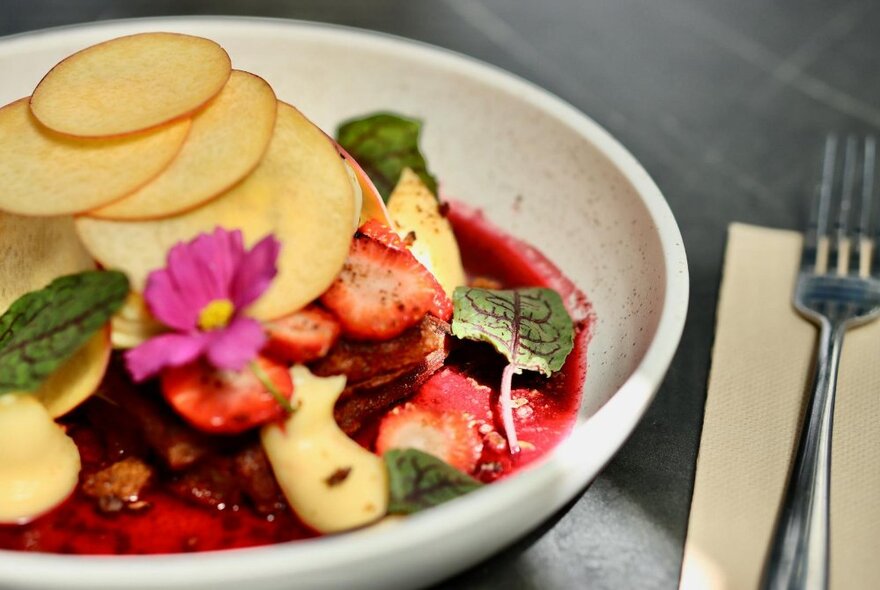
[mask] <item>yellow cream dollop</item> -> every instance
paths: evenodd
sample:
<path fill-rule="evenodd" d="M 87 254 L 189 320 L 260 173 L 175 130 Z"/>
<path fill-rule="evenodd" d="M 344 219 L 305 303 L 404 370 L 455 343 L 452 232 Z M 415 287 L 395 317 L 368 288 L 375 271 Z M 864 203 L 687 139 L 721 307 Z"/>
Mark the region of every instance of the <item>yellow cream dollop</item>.
<path fill-rule="evenodd" d="M 359 445 L 338 428 L 333 416 L 333 408 L 345 385 L 345 376 L 323 378 L 314 376 L 304 365 L 291 368 L 294 385 L 293 404 L 296 409 L 283 425 L 271 424 L 261 430 L 262 442 L 279 484 L 292 508 L 307 525 L 322 533 L 333 533 L 363 526 L 379 520 L 386 513 L 389 495 L 387 471 L 382 459 Z"/>
<path fill-rule="evenodd" d="M 0 395 L 0 523 L 25 523 L 55 507 L 66 499 L 76 486 L 81 465 L 79 453 L 75 444 L 53 420 L 43 405 L 31 395 L 8 393 Z"/>

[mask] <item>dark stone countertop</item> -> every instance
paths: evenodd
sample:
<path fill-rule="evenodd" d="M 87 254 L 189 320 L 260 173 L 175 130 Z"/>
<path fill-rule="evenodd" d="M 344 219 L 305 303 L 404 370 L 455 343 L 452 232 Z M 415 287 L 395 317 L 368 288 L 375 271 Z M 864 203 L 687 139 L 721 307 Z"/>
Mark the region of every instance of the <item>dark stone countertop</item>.
<path fill-rule="evenodd" d="M 451 0 L 376 0 L 368 3 L 355 0 L 249 0 L 0 0 L 0 35 L 65 24 L 115 18 L 177 14 L 242 14 L 306 19 L 379 30 L 450 48 L 505 68 L 568 100 L 611 132 L 638 158 L 662 189 L 679 223 L 689 255 L 692 303 L 681 347 L 655 402 L 625 446 L 583 494 L 543 526 L 493 558 L 441 586 L 445 588 L 564 589 L 677 588 L 692 487 L 714 328 L 714 312 L 727 225 L 733 221 L 797 228 L 815 179 L 821 139 L 827 131 L 880 132 L 880 4 L 871 0 L 838 0 L 772 3 L 761 0 Z"/>

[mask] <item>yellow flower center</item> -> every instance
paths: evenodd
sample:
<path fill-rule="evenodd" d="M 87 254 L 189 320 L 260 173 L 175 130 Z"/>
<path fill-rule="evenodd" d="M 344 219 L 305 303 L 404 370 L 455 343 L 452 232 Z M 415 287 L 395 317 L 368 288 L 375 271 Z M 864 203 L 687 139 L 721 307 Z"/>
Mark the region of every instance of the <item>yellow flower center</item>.
<path fill-rule="evenodd" d="M 207 304 L 201 311 L 198 318 L 198 325 L 202 330 L 209 331 L 227 326 L 234 312 L 234 304 L 228 299 L 216 299 Z"/>

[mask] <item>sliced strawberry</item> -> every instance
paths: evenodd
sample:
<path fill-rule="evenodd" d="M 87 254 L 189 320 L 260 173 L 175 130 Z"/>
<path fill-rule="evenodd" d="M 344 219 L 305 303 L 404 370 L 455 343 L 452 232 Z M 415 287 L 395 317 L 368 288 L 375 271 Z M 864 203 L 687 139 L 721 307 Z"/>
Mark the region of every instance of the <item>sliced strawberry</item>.
<path fill-rule="evenodd" d="M 412 239 L 408 240 L 400 237 L 395 230 L 388 226 L 375 220 L 368 220 L 358 229 L 359 233 L 379 241 L 389 247 L 409 253 L 416 262 L 424 268 L 411 253 L 409 249 Z M 448 322 L 452 317 L 453 306 L 451 301 L 442 288 L 434 275 L 425 269 L 431 278 L 434 290 L 434 298 L 428 312 L 438 318 Z"/>
<path fill-rule="evenodd" d="M 376 452 L 382 454 L 391 449 L 399 449 L 414 448 L 431 454 L 462 471 L 469 473 L 474 469 L 482 453 L 483 441 L 467 414 L 456 412 L 436 412 L 424 409 L 411 404 L 404 404 L 389 412 L 381 421 L 376 442 Z"/>
<path fill-rule="evenodd" d="M 339 322 L 332 314 L 314 305 L 311 305 L 290 315 L 263 323 L 269 338 L 263 350 L 268 355 L 288 363 L 306 363 L 324 357 L 337 340 L 341 330 Z"/>
<path fill-rule="evenodd" d="M 161 386 L 164 397 L 176 412 L 196 428 L 210 433 L 235 434 L 282 417 L 286 412 L 249 367 L 239 371 L 217 370 L 201 360 L 190 364 L 164 370 L 161 379 Z M 289 399 L 293 391 L 293 384 L 286 365 L 261 356 L 254 360 L 282 396 Z"/>
<path fill-rule="evenodd" d="M 382 341 L 395 337 L 416 323 L 435 307 L 438 286 L 433 276 L 408 251 L 389 247 L 378 240 L 358 232 L 354 237 L 348 258 L 335 282 L 321 297 L 321 301 L 339 320 L 344 334 L 355 339 Z"/>
<path fill-rule="evenodd" d="M 376 220 L 372 219 L 367 221 L 358 228 L 358 232 L 379 241 L 388 246 L 400 250 L 407 250 L 408 245 L 406 241 L 400 237 L 398 233 L 392 228 Z"/>
<path fill-rule="evenodd" d="M 446 294 L 432 273 L 431 277 L 434 284 L 434 296 L 432 301 L 432 305 L 429 312 L 436 317 L 444 321 L 448 322 L 452 319 L 453 311 L 453 305 L 452 301 Z"/>

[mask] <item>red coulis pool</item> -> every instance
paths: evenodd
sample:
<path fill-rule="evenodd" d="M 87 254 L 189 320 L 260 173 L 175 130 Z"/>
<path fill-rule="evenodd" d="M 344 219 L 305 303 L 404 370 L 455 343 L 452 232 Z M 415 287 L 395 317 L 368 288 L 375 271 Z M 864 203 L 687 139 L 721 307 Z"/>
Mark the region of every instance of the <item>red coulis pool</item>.
<path fill-rule="evenodd" d="M 150 507 L 140 512 L 102 513 L 95 508 L 95 502 L 79 489 L 64 504 L 26 526 L 0 526 L 0 549 L 82 554 L 141 554 L 204 551 L 262 545 L 316 536 L 283 506 L 269 515 L 259 515 L 248 505 L 218 503 L 211 508 L 184 500 L 162 488 L 169 483 L 162 479 L 143 495 Z M 455 203 L 448 212 L 460 246 L 464 265 L 470 275 L 495 279 L 507 287 L 544 286 L 558 290 L 576 323 L 575 346 L 563 370 L 548 379 L 532 373 L 514 377 L 512 397 L 517 410 L 513 411 L 523 451 L 512 458 L 495 433 L 486 437 L 483 453 L 475 476 L 487 482 L 506 477 L 544 454 L 568 434 L 575 422 L 586 372 L 586 355 L 592 317 L 588 301 L 560 271 L 538 251 L 490 225 L 479 212 Z M 446 367 L 432 377 L 412 399 L 415 403 L 468 412 L 480 423 L 502 424 L 497 411 L 497 387 L 505 361 L 486 345 L 468 343 L 450 355 Z M 118 449 L 109 448 L 83 418 L 82 408 L 64 420 L 80 450 L 83 467 L 80 480 L 119 459 Z"/>

